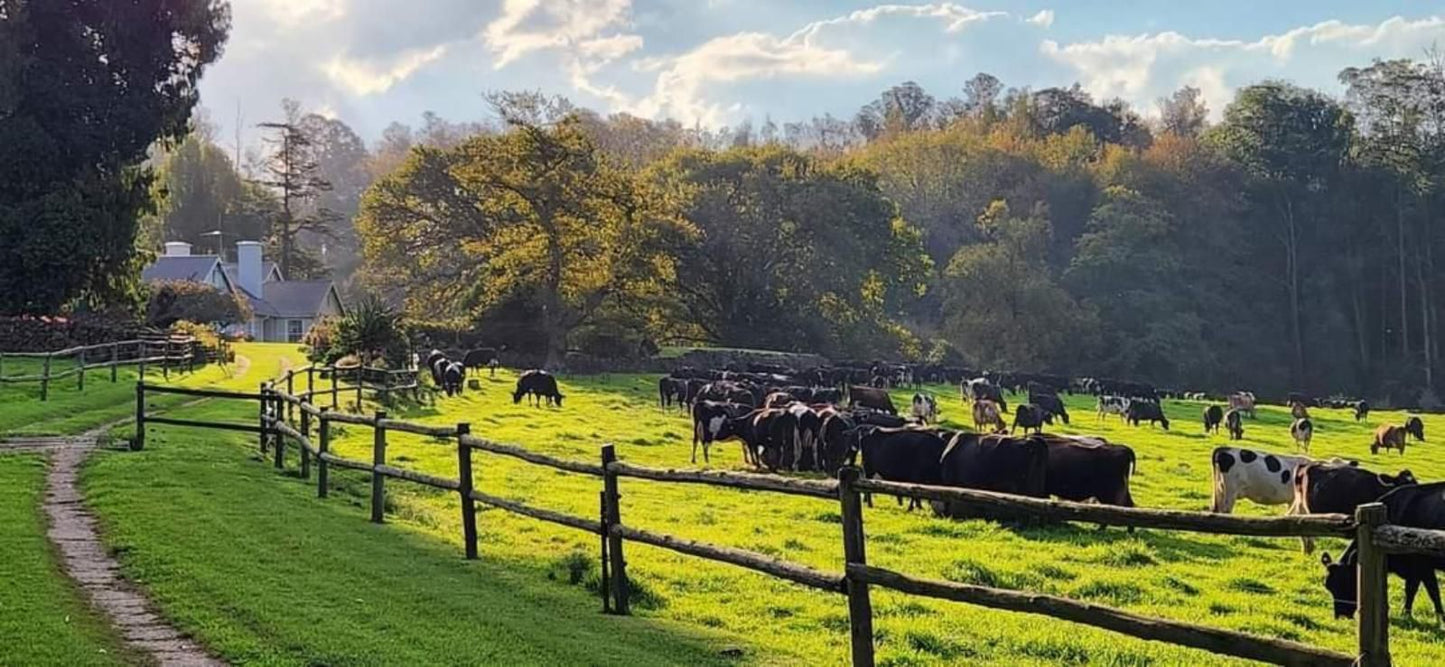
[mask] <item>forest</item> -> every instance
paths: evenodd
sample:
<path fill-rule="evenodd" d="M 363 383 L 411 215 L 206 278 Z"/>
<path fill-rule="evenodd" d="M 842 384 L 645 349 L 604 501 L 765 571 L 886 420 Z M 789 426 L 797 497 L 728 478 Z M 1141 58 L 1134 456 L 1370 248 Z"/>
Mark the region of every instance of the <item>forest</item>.
<path fill-rule="evenodd" d="M 1434 57 L 1376 62 L 1341 71 L 1339 96 L 1273 80 L 1240 88 L 1226 109 L 1210 111 L 1196 89 L 1184 87 L 1147 110 L 1093 98 L 1081 88 L 1016 89 L 982 72 L 945 97 L 908 82 L 887 89 L 851 116 L 706 128 L 589 110 L 536 92 L 489 93 L 490 113 L 462 123 L 427 114 L 416 127 L 394 122 L 371 146 L 344 123 L 287 101 L 262 129 L 266 144 L 242 150 L 217 135 L 201 112 L 187 133 L 150 151 L 152 209 L 140 222 L 135 246 L 147 254 L 169 239 L 225 250 L 219 239 L 263 238 L 290 276 L 332 276 L 352 301 L 373 294 L 396 306 L 423 331 L 468 331 L 471 338 L 557 364 L 569 353 L 628 357 L 673 344 L 814 351 L 834 358 L 932 361 L 998 369 L 1128 378 L 1184 389 L 1331 392 L 1430 405 L 1440 354 L 1436 219 L 1445 208 L 1445 72 Z M 42 312 L 126 294 L 111 279 L 80 282 L 41 301 L 3 303 L 8 312 Z"/>

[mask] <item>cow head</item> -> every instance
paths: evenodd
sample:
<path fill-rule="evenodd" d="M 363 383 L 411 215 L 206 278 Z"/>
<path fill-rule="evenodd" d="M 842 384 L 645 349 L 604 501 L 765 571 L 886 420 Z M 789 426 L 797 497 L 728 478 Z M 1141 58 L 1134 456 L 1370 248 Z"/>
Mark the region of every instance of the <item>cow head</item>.
<path fill-rule="evenodd" d="M 1392 487 L 1417 484 L 1418 483 L 1412 472 L 1407 469 L 1402 469 L 1397 475 L 1393 476 L 1382 474 L 1378 474 L 1378 479 L 1381 484 L 1387 488 Z"/>
<path fill-rule="evenodd" d="M 1321 561 L 1326 569 L 1324 584 L 1333 600 L 1335 618 L 1353 618 L 1358 606 L 1358 588 L 1357 569 L 1353 550 L 1347 549 L 1339 562 L 1333 562 L 1328 552 L 1322 554 Z"/>

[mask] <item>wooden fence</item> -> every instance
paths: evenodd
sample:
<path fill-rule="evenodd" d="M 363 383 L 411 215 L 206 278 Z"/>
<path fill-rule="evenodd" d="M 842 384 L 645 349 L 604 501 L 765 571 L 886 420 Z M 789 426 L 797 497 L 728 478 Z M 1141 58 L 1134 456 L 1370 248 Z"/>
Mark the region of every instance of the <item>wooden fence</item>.
<path fill-rule="evenodd" d="M 327 497 L 332 466 L 371 474 L 370 518 L 383 523 L 387 479 L 398 479 L 458 494 L 465 558 L 478 557 L 477 503 L 598 536 L 603 611 L 630 614 L 630 595 L 625 544 L 632 541 L 746 568 L 816 589 L 847 596 L 853 664 L 874 665 L 874 637 L 870 588 L 880 587 L 910 594 L 1062 619 L 1139 638 L 1190 647 L 1241 658 L 1285 665 L 1390 665 L 1385 554 L 1423 553 L 1445 556 L 1445 532 L 1386 525 L 1383 504 L 1361 506 L 1354 517 L 1339 515 L 1249 517 L 1197 512 L 1120 507 L 1025 497 L 976 490 L 860 479 L 859 469 L 845 466 L 836 480 L 808 480 L 739 472 L 653 469 L 618 461 L 613 445 L 603 445 L 598 463 L 567 460 L 478 437 L 466 422 L 450 426 L 432 426 L 393 420 L 383 410 L 367 416 L 315 405 L 308 394 L 281 390 L 270 381 L 254 394 L 137 386 L 137 441 L 143 443 L 146 424 L 217 427 L 256 433 L 261 453 L 272 457 L 278 469 L 286 466 L 287 439 L 296 443 L 301 477 L 309 479 L 314 466 L 317 497 Z M 1296 642 L 1140 614 L 1064 597 L 914 577 L 868 564 L 861 496 L 865 493 L 891 494 L 946 504 L 954 511 L 1216 534 L 1280 537 L 1354 537 L 1359 546 L 1358 652 L 1353 655 Z M 624 523 L 619 481 L 625 478 L 680 484 L 695 484 L 803 496 L 839 504 L 844 558 L 840 571 L 825 571 L 753 551 L 701 542 L 636 528 Z M 473 454 L 477 450 L 563 471 L 601 478 L 599 514 L 596 518 L 577 516 L 498 497 L 477 489 Z M 144 393 L 157 391 L 258 401 L 259 424 L 213 424 L 144 416 Z M 387 434 L 392 430 L 454 441 L 458 460 L 458 480 L 397 468 L 387 460 Z M 371 461 L 343 458 L 330 452 L 333 422 L 370 427 L 374 435 Z M 293 371 L 279 383 L 289 383 L 294 375 L 317 372 L 311 368 Z M 294 426 L 287 416 L 292 407 L 300 415 Z"/>
<path fill-rule="evenodd" d="M 194 337 L 177 337 L 139 339 L 75 347 L 47 352 L 0 352 L 0 384 L 39 383 L 39 400 L 48 401 L 52 382 L 74 376 L 79 390 L 84 390 L 87 372 L 109 369 L 109 380 L 113 383 L 118 381 L 118 369 L 123 366 L 137 366 L 143 379 L 148 367 L 159 365 L 167 379 L 173 367 L 190 373 L 198 362 L 205 363 L 209 353 Z M 42 359 L 41 372 L 5 376 L 6 359 Z M 221 349 L 215 352 L 223 360 L 228 354 L 224 339 Z"/>

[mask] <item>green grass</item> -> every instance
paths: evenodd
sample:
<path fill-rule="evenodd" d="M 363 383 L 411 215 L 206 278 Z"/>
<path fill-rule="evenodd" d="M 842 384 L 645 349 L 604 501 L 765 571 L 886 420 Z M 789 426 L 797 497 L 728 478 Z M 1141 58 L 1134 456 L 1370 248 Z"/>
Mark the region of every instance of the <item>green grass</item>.
<path fill-rule="evenodd" d="M 45 526 L 40 507 L 46 467 L 42 457 L 30 454 L 0 454 L 0 637 L 4 637 L 0 652 L 0 665 L 105 665 L 122 664 L 117 642 L 101 619 L 90 610 L 80 595 L 57 570 L 54 558 L 44 535 Z"/>
<path fill-rule="evenodd" d="M 388 527 L 366 524 L 367 476 L 336 470 L 330 500 L 316 500 L 311 485 L 255 459 L 253 437 L 155 426 L 144 454 L 104 453 L 85 471 L 84 484 L 129 575 L 137 577 L 176 622 L 234 661 L 341 664 L 433 660 L 440 654 L 475 663 L 519 655 L 522 662 L 598 661 L 602 654 L 582 654 L 580 646 L 601 633 L 633 662 L 705 662 L 722 658 L 721 647 L 740 648 L 751 661 L 841 664 L 849 659 L 845 600 L 736 568 L 629 542 L 629 569 L 640 590 L 632 620 L 596 614 L 595 537 L 495 510 L 480 511 L 481 562 L 463 562 L 456 496 L 389 480 Z M 1322 567 L 1294 541 L 1066 525 L 1022 527 L 977 520 L 944 521 L 878 497 L 866 516 L 870 563 L 920 576 L 1059 594 L 1149 614 L 1354 651 L 1354 622 L 1335 620 L 1321 585 Z M 511 404 L 512 374 L 500 374 L 477 391 L 394 416 L 434 424 L 469 422 L 478 435 L 580 460 L 598 460 L 600 444 L 612 441 L 625 461 L 660 467 L 689 467 L 690 425 L 685 415 L 656 408 L 656 376 L 617 375 L 564 381 L 565 410 Z M 880 664 L 1232 664 L 1238 661 L 1049 619 L 881 592 L 873 596 Z M 623 519 L 632 526 L 773 554 L 832 572 L 842 563 L 837 504 L 762 493 L 623 480 Z M 1134 447 L 1140 459 L 1132 490 L 1142 506 L 1204 510 L 1210 501 L 1209 450 L 1227 440 L 1203 435 L 1197 403 L 1169 402 L 1174 431 L 1095 421 L 1089 399 L 1068 398 L 1076 423 L 1060 432 L 1098 434 Z M 477 481 L 482 491 L 584 516 L 596 516 L 600 481 L 477 452 Z M 1347 455 L 1379 471 L 1409 467 L 1422 479 L 1440 479 L 1445 469 L 1432 444 L 1412 445 L 1408 454 L 1369 455 L 1370 432 L 1377 423 L 1402 420 L 1402 413 L 1378 413 L 1359 425 L 1345 411 L 1315 410 L 1315 456 Z M 1424 620 L 1399 619 L 1401 584 L 1392 579 L 1392 653 L 1401 664 L 1445 664 L 1445 633 Z M 450 443 L 392 432 L 388 461 L 407 468 L 455 477 L 455 449 Z M 1268 406 L 1246 425 L 1246 446 L 1289 453 L 1288 413 Z M 351 458 L 370 459 L 371 431 L 337 425 L 335 451 Z M 251 406 L 212 402 L 185 412 L 203 418 L 254 419 Z M 935 387 L 949 425 L 968 421 L 953 387 Z M 729 443 L 713 449 L 713 468 L 742 469 L 740 447 Z M 248 346 L 277 367 L 288 350 Z M 1427 415 L 1427 435 L 1445 434 L 1445 419 Z M 1243 503 L 1238 512 L 1261 515 L 1283 512 Z M 1342 542 L 1326 540 L 1322 547 L 1337 552 Z"/>

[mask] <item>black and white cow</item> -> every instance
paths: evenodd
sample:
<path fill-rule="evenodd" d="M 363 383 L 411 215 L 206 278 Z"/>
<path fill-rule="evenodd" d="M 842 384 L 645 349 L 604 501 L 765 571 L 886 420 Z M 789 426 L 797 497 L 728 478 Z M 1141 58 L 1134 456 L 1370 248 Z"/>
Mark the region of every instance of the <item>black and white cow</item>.
<path fill-rule="evenodd" d="M 929 424 L 938 420 L 938 408 L 936 400 L 932 394 L 924 393 L 915 393 L 912 398 L 911 405 L 911 412 L 914 418 L 925 424 Z"/>
<path fill-rule="evenodd" d="M 1376 473 L 1353 464 L 1343 464 L 1337 461 L 1329 461 L 1300 466 L 1295 474 L 1293 503 L 1289 514 L 1338 513 L 1352 516 L 1359 505 L 1373 502 L 1394 488 L 1417 484 L 1417 480 L 1409 470 L 1402 470 L 1396 475 Z M 1304 553 L 1310 553 L 1313 548 L 1313 538 L 1301 537 Z"/>
<path fill-rule="evenodd" d="M 964 401 L 972 401 L 989 400 L 995 402 L 1002 413 L 1009 413 L 1000 386 L 983 377 L 971 379 L 961 385 Z"/>
<path fill-rule="evenodd" d="M 1096 405 L 1096 412 L 1099 420 L 1103 419 L 1105 415 L 1117 415 L 1122 419 L 1127 412 L 1130 403 L 1129 399 L 1119 396 L 1108 396 L 1102 395 L 1098 397 Z"/>
<path fill-rule="evenodd" d="M 451 362 L 445 362 L 444 370 L 442 372 L 442 386 L 447 396 L 455 396 L 462 394 L 462 384 L 465 373 L 465 368 L 462 363 L 453 361 Z"/>
<path fill-rule="evenodd" d="M 1365 420 L 1368 416 L 1370 410 L 1370 406 L 1368 402 L 1364 400 L 1360 400 L 1355 402 L 1353 406 L 1354 412 L 1354 418 L 1356 422 Z"/>
<path fill-rule="evenodd" d="M 1406 432 L 1415 437 L 1417 441 L 1425 442 L 1423 420 L 1417 415 L 1408 415 L 1404 425 Z"/>
<path fill-rule="evenodd" d="M 554 376 L 544 370 L 535 369 L 526 371 L 519 376 L 513 395 L 514 404 L 519 403 L 524 396 L 529 396 L 533 403 L 539 407 L 545 403 L 561 408 L 564 395 L 559 391 L 557 382 Z"/>
<path fill-rule="evenodd" d="M 1141 421 L 1148 421 L 1153 427 L 1156 423 L 1163 426 L 1164 430 L 1169 430 L 1169 420 L 1164 414 L 1160 405 L 1156 402 L 1140 400 L 1131 400 L 1125 414 L 1126 419 L 1132 426 L 1138 426 Z"/>
<path fill-rule="evenodd" d="M 1205 408 L 1203 412 L 1203 421 L 1206 434 L 1212 433 L 1217 434 L 1224 417 L 1224 411 L 1219 405 L 1210 405 Z"/>
<path fill-rule="evenodd" d="M 1386 506 L 1388 523 L 1409 527 L 1438 530 L 1445 529 L 1445 483 L 1439 482 L 1429 484 L 1405 486 L 1388 492 L 1377 500 Z M 1386 570 L 1405 580 L 1404 612 L 1407 618 L 1411 616 L 1414 599 L 1422 583 L 1436 611 L 1437 624 L 1445 622 L 1445 607 L 1442 607 L 1436 571 L 1445 568 L 1445 557 L 1419 555 L 1387 555 Z M 1333 601 L 1336 618 L 1351 618 L 1358 607 L 1358 554 L 1356 542 L 1352 540 L 1336 563 L 1326 552 L 1322 554 L 1321 561 L 1326 568 L 1325 586 Z"/>
<path fill-rule="evenodd" d="M 750 406 L 734 403 L 700 400 L 692 405 L 693 434 L 692 462 L 696 464 L 696 456 L 698 445 L 702 445 L 705 461 L 710 463 L 710 447 L 713 442 L 738 437 L 731 428 L 733 420 L 740 418 L 752 411 Z M 751 459 L 747 454 L 748 449 L 745 445 L 745 459 Z"/>
<path fill-rule="evenodd" d="M 1213 491 L 1210 512 L 1231 513 L 1237 500 L 1243 498 L 1263 505 L 1287 505 L 1293 503 L 1295 496 L 1295 474 L 1300 467 L 1312 463 L 1312 459 L 1305 456 L 1276 454 L 1235 447 L 1216 447 L 1212 453 Z"/>
<path fill-rule="evenodd" d="M 1226 429 L 1229 434 L 1231 440 L 1241 440 L 1243 433 L 1243 425 L 1242 414 L 1240 410 L 1231 408 L 1225 413 L 1224 418 Z"/>
<path fill-rule="evenodd" d="M 1290 428 L 1291 436 L 1299 447 L 1308 453 L 1313 433 L 1313 427 L 1312 422 L 1308 417 L 1296 418 Z"/>

